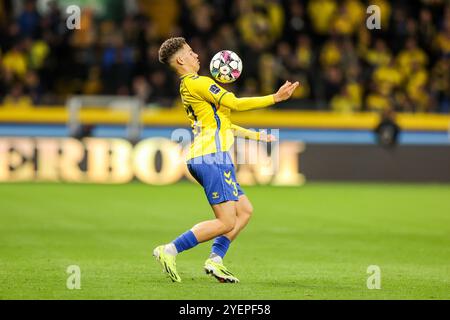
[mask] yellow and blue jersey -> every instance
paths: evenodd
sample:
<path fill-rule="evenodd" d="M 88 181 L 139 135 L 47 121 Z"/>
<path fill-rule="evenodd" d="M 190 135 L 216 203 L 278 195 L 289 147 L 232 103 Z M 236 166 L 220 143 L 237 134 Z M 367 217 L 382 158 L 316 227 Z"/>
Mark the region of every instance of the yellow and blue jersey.
<path fill-rule="evenodd" d="M 274 104 L 273 95 L 250 98 L 236 98 L 234 94 L 226 90 L 216 83 L 213 79 L 204 76 L 200 76 L 195 73 L 189 73 L 181 76 L 180 91 L 181 97 L 184 107 L 191 122 L 191 126 L 194 134 L 194 140 L 190 148 L 188 159 L 215 153 L 226 152 L 232 147 L 235 135 L 243 136 L 255 139 L 259 139 L 259 134 L 239 127 L 232 124 L 230 118 L 231 110 L 237 110 L 241 111 L 264 107 Z"/>
<path fill-rule="evenodd" d="M 230 149 L 234 141 L 234 137 L 231 130 L 230 109 L 224 107 L 220 107 L 221 100 L 227 91 L 210 78 L 191 73 L 181 77 L 180 90 L 181 98 L 191 124 L 194 135 L 194 140 L 190 148 L 188 159 L 213 153 L 220 152 L 225 152 Z"/>

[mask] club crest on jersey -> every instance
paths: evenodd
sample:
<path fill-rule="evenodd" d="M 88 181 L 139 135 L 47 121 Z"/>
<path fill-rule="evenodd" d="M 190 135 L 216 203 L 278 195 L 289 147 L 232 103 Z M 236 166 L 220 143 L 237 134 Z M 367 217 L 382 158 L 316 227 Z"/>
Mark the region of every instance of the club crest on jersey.
<path fill-rule="evenodd" d="M 213 93 L 214 94 L 216 94 L 220 92 L 220 88 L 216 85 L 214 84 L 210 86 L 209 91 Z"/>

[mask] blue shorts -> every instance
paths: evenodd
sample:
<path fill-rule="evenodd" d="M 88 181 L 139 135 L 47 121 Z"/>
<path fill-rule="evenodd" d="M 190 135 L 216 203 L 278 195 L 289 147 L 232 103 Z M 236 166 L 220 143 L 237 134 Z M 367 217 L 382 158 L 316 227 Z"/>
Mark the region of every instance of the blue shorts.
<path fill-rule="evenodd" d="M 239 184 L 236 180 L 235 169 L 230 156 L 227 152 L 220 152 L 190 159 L 187 163 L 188 169 L 191 174 L 203 187 L 208 200 L 210 204 L 218 204 L 227 201 L 238 201 L 239 197 L 244 194 Z"/>

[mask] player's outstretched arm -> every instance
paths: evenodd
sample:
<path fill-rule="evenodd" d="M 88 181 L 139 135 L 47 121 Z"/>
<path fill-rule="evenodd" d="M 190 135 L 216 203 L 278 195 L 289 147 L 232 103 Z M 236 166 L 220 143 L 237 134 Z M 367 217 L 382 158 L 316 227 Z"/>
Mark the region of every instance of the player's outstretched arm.
<path fill-rule="evenodd" d="M 238 111 L 243 111 L 267 107 L 276 103 L 289 99 L 294 91 L 300 84 L 297 82 L 293 83 L 286 81 L 279 89 L 275 94 L 265 96 L 257 97 L 241 98 L 237 98 L 232 92 L 226 92 L 220 100 L 220 104 L 230 109 Z"/>
<path fill-rule="evenodd" d="M 248 139 L 253 140 L 269 142 L 276 141 L 276 137 L 271 134 L 268 134 L 264 131 L 255 131 L 249 130 L 239 126 L 233 124 L 232 123 L 231 128 L 233 130 L 234 136 Z"/>

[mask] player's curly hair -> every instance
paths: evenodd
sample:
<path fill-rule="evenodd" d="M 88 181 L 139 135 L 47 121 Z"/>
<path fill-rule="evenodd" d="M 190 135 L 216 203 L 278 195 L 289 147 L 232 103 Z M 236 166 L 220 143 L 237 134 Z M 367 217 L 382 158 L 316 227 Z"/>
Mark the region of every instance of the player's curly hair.
<path fill-rule="evenodd" d="M 172 56 L 186 44 L 186 42 L 185 38 L 181 37 L 173 37 L 164 41 L 159 50 L 159 61 L 164 64 L 169 64 L 169 61 Z"/>

